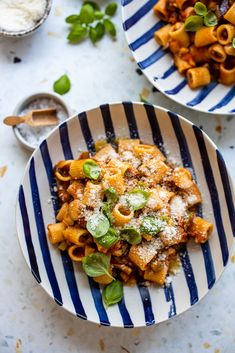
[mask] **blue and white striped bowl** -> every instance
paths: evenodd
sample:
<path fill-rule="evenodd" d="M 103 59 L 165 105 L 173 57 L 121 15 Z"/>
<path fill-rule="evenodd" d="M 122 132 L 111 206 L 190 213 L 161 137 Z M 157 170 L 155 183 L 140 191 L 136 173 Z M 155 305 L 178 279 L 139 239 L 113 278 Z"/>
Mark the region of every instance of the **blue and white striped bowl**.
<path fill-rule="evenodd" d="M 192 91 L 188 86 L 186 80 L 183 76 L 179 74 L 173 62 L 172 56 L 161 48 L 156 42 L 153 37 L 155 31 L 165 24 L 157 18 L 152 9 L 158 0 L 122 0 L 123 27 L 126 34 L 128 44 L 136 61 L 143 72 L 152 84 L 159 90 L 170 98 L 183 105 L 199 111 L 216 114 L 235 114 L 235 86 L 226 87 L 213 81 L 206 87 Z"/>
<path fill-rule="evenodd" d="M 221 274 L 228 261 L 235 231 L 235 221 L 232 186 L 224 161 L 219 151 L 205 133 L 185 119 L 162 108 L 140 103 L 126 102 L 100 106 L 71 118 L 55 129 L 33 154 L 27 166 L 19 192 L 17 207 L 17 226 L 20 243 L 26 260 L 36 280 L 58 304 L 79 317 L 102 325 L 122 327 L 138 327 L 161 322 L 186 310 L 199 301 L 213 286 Z M 213 222 L 214 230 L 209 242 L 200 246 L 191 242 L 181 254 L 182 269 L 169 286 L 163 288 L 136 286 L 124 288 L 124 298 L 120 304 L 106 309 L 103 304 L 99 285 L 85 275 L 76 263 L 72 263 L 66 252 L 61 252 L 47 241 L 46 224 L 55 222 L 55 216 L 58 209 L 53 172 L 53 167 L 59 160 L 76 158 L 84 150 L 94 151 L 94 141 L 102 139 L 109 141 L 115 137 L 127 137 L 139 138 L 144 142 L 157 145 L 166 153 L 170 152 L 171 159 L 191 169 L 203 195 L 204 203 L 198 212 Z"/>

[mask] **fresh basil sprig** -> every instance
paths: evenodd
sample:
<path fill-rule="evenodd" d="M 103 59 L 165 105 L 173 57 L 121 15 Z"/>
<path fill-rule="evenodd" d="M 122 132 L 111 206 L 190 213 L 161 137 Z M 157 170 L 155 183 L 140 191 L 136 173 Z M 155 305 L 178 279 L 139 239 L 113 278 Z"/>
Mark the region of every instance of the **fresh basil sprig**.
<path fill-rule="evenodd" d="M 91 254 L 87 256 L 82 259 L 82 265 L 83 269 L 87 275 L 91 277 L 95 277 L 107 274 L 110 278 L 113 278 L 111 274 L 109 273 L 110 263 L 110 256 L 108 256 L 104 254 L 96 252 Z"/>
<path fill-rule="evenodd" d="M 108 202 L 116 202 L 118 199 L 118 195 L 115 189 L 116 188 L 111 187 L 105 190 L 105 195 L 107 198 Z"/>
<path fill-rule="evenodd" d="M 105 9 L 103 13 L 100 8 L 100 7 L 96 2 L 92 1 L 84 1 L 79 14 L 73 14 L 69 16 L 64 21 L 70 25 L 71 25 L 70 31 L 67 37 L 68 41 L 72 43 L 78 43 L 88 37 L 89 37 L 93 44 L 102 39 L 106 32 L 108 34 L 113 38 L 117 37 L 116 36 L 116 29 L 114 24 L 110 18 L 115 15 L 118 5 L 114 2 L 109 3 Z"/>
<path fill-rule="evenodd" d="M 206 6 L 201 2 L 196 2 L 194 6 L 194 8 L 196 15 L 189 16 L 186 20 L 184 26 L 185 31 L 188 31 L 195 32 L 201 28 L 204 25 L 208 27 L 214 26 L 218 24 L 218 20 L 216 14 L 213 12 L 208 10 Z"/>
<path fill-rule="evenodd" d="M 123 297 L 123 287 L 122 283 L 118 280 L 114 280 L 114 281 L 104 287 L 102 294 L 102 297 L 104 302 L 107 307 L 111 305 L 113 305 L 121 301 Z"/>
<path fill-rule="evenodd" d="M 70 80 L 68 76 L 65 74 L 66 75 L 62 75 L 59 79 L 54 82 L 53 88 L 55 92 L 61 95 L 65 94 L 70 90 L 71 86 Z"/>

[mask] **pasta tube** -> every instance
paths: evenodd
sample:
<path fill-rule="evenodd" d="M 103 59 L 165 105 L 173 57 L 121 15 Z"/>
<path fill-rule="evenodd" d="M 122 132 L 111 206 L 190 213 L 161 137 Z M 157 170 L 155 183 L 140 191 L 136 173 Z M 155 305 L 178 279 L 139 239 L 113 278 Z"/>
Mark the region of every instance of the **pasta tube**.
<path fill-rule="evenodd" d="M 208 53 L 211 59 L 212 59 L 217 62 L 223 62 L 225 61 L 227 56 L 224 50 L 224 48 L 221 44 L 215 43 L 208 49 Z"/>
<path fill-rule="evenodd" d="M 74 261 L 79 262 L 81 262 L 83 258 L 85 255 L 85 248 L 86 247 L 77 245 L 73 245 L 68 248 L 68 254 L 70 258 Z"/>
<path fill-rule="evenodd" d="M 213 229 L 213 225 L 209 222 L 199 217 L 194 217 L 194 218 L 188 230 L 190 235 L 194 238 L 196 243 L 205 243 L 208 239 Z"/>
<path fill-rule="evenodd" d="M 48 231 L 48 235 L 49 241 L 53 244 L 55 244 L 64 241 L 63 231 L 65 230 L 66 226 L 63 222 L 59 222 L 61 223 L 51 224 L 50 223 L 47 227 Z"/>
<path fill-rule="evenodd" d="M 153 8 L 154 12 L 157 16 L 158 17 L 162 20 L 165 21 L 167 21 L 169 17 L 166 5 L 167 5 L 167 4 L 166 0 L 159 0 L 155 6 Z"/>
<path fill-rule="evenodd" d="M 77 245 L 84 246 L 84 239 L 83 237 L 88 234 L 88 231 L 85 229 L 74 227 L 69 226 L 63 231 L 63 235 L 64 239 L 72 243 Z"/>
<path fill-rule="evenodd" d="M 201 47 L 212 44 L 213 43 L 217 41 L 215 27 L 207 27 L 203 26 L 195 33 L 195 37 L 194 42 L 196 47 Z"/>
<path fill-rule="evenodd" d="M 129 209 L 126 207 L 119 203 L 117 204 L 116 204 L 113 210 L 112 214 L 114 221 L 115 225 L 120 226 L 130 222 L 130 221 L 134 216 L 134 211 Z"/>
<path fill-rule="evenodd" d="M 225 18 L 226 20 L 234 25 L 235 25 L 235 3 L 234 3 L 225 14 L 224 16 L 224 20 Z"/>
<path fill-rule="evenodd" d="M 229 24 L 221 24 L 217 29 L 217 33 L 216 31 L 218 42 L 223 45 L 227 45 L 227 44 L 231 43 L 235 35 L 235 28 L 233 25 Z"/>
<path fill-rule="evenodd" d="M 209 70 L 205 67 L 195 67 L 197 68 L 192 68 L 187 71 L 187 78 L 190 88 L 194 89 L 199 87 L 208 85 L 210 83 L 211 79 Z"/>
<path fill-rule="evenodd" d="M 219 79 L 222 84 L 226 85 L 230 85 L 235 83 L 235 68 L 234 64 L 230 66 L 229 63 L 223 62 L 225 63 L 221 63 L 219 69 L 220 74 Z"/>
<path fill-rule="evenodd" d="M 163 46 L 163 48 L 167 48 L 169 43 L 169 37 L 170 39 L 169 32 L 171 28 L 171 26 L 172 25 L 168 24 L 162 27 L 158 30 L 154 32 L 154 37 L 157 43 L 161 46 Z"/>
<path fill-rule="evenodd" d="M 184 29 L 184 23 L 178 22 L 172 26 L 171 27 L 169 33 L 170 38 L 179 42 L 181 47 L 187 48 L 188 47 L 190 43 L 190 39 L 189 35 Z"/>

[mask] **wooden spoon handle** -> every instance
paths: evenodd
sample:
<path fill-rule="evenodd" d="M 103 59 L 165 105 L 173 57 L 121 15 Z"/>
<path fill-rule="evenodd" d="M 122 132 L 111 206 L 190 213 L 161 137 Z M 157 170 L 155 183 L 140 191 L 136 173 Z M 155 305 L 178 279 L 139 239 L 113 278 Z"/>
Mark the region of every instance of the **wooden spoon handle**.
<path fill-rule="evenodd" d="M 7 126 L 12 126 L 17 125 L 21 123 L 24 123 L 25 121 L 25 119 L 21 117 L 17 116 L 9 116 L 7 117 L 3 120 L 4 124 L 9 125 Z"/>

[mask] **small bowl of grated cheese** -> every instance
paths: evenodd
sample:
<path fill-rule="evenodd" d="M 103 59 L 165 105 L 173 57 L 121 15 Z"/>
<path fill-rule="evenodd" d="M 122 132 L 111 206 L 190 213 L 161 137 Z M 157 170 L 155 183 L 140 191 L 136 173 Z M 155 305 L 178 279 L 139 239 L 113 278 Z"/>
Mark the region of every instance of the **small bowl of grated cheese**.
<path fill-rule="evenodd" d="M 52 0 L 0 0 L 0 37 L 22 37 L 30 34 L 40 27 L 44 22 L 47 18 L 51 10 Z"/>
<path fill-rule="evenodd" d="M 58 121 L 58 125 L 67 119 L 71 114 L 71 110 L 60 97 L 55 94 L 47 93 L 36 93 L 24 99 L 18 104 L 14 110 L 13 115 L 17 115 L 19 116 L 27 114 L 30 111 L 38 109 L 55 108 Z M 30 151 L 34 151 L 47 136 L 56 126 L 41 126 L 35 127 L 22 123 L 21 124 L 13 126 L 13 131 L 16 137 L 20 144 Z"/>

